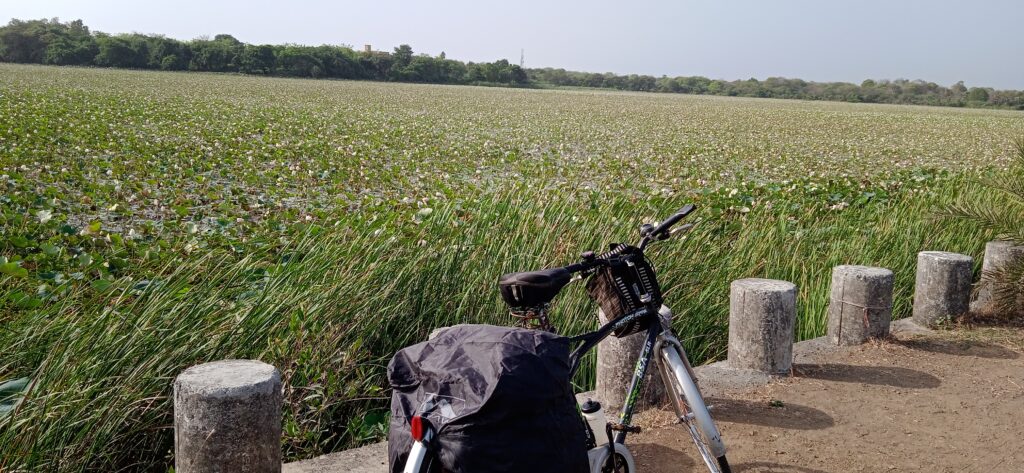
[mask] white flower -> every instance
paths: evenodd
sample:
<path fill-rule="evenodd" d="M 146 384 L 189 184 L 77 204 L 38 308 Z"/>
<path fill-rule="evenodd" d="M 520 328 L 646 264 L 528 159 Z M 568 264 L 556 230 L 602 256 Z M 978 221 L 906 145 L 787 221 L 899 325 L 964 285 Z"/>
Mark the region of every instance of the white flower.
<path fill-rule="evenodd" d="M 41 210 L 36 212 L 36 215 L 40 222 L 41 223 L 45 223 L 52 219 L 52 212 L 48 210 Z"/>

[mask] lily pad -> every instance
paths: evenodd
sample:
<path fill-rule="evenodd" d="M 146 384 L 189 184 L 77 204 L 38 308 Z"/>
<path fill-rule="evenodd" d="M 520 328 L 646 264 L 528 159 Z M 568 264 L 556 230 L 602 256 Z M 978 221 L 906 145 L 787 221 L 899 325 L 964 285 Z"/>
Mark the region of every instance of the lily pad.
<path fill-rule="evenodd" d="M 0 383 L 0 419 L 2 419 L 16 408 L 19 403 L 23 400 L 24 394 L 27 390 L 29 385 L 30 379 L 25 377 L 7 381 Z"/>
<path fill-rule="evenodd" d="M 20 291 L 15 291 L 8 296 L 8 298 L 14 305 L 16 307 L 20 309 L 31 310 L 39 307 L 43 304 L 43 300 Z"/>
<path fill-rule="evenodd" d="M 6 263 L 0 264 L 0 274 L 2 274 L 14 277 L 23 278 L 28 276 L 28 272 L 27 269 L 20 267 L 19 263 L 13 262 Z"/>
<path fill-rule="evenodd" d="M 102 293 L 106 292 L 114 285 L 111 281 L 103 279 L 99 279 L 91 282 L 90 285 L 95 291 Z"/>

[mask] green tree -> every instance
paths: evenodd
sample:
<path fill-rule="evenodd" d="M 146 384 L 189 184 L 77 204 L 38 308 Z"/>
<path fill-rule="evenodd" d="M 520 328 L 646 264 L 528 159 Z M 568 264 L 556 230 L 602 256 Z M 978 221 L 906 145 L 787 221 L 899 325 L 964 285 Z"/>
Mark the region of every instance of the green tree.
<path fill-rule="evenodd" d="M 439 74 L 441 78 L 441 82 L 448 83 L 465 83 L 466 79 L 467 65 L 459 61 L 441 59 L 439 56 L 438 65 Z"/>
<path fill-rule="evenodd" d="M 238 58 L 239 68 L 240 72 L 251 74 L 271 74 L 275 69 L 275 58 L 274 47 L 269 45 L 246 45 Z"/>
<path fill-rule="evenodd" d="M 323 65 L 316 57 L 312 55 L 310 49 L 293 45 L 289 45 L 276 50 L 275 55 L 276 73 L 287 76 L 304 77 L 317 77 L 321 75 L 324 69 Z"/>
<path fill-rule="evenodd" d="M 353 79 L 358 78 L 363 78 L 362 68 L 353 51 L 349 48 L 326 45 L 309 49 L 309 54 L 315 57 L 323 67 L 322 73 L 328 77 Z"/>
<path fill-rule="evenodd" d="M 989 99 L 989 92 L 983 88 L 979 88 L 975 87 L 970 89 L 967 94 L 967 100 L 971 102 L 982 103 L 986 103 Z"/>
<path fill-rule="evenodd" d="M 511 65 L 511 79 L 514 84 L 523 85 L 529 83 L 529 78 L 526 72 L 523 68 L 518 65 Z"/>
<path fill-rule="evenodd" d="M 64 24 L 55 21 L 49 24 L 48 32 L 42 37 L 46 47 L 44 62 L 48 64 L 67 65 L 90 65 L 98 52 L 98 47 L 95 40 L 88 29 L 80 19 L 71 22 Z"/>
<path fill-rule="evenodd" d="M 385 52 L 375 52 L 361 53 L 358 60 L 361 69 L 364 73 L 366 78 L 376 80 L 388 80 L 390 72 L 394 62 L 392 55 Z"/>
<path fill-rule="evenodd" d="M 511 68 L 509 62 L 504 59 L 490 63 L 484 63 L 481 68 L 485 81 L 492 83 L 511 83 Z"/>
<path fill-rule="evenodd" d="M 232 36 L 225 34 L 219 34 L 212 40 L 195 40 L 190 43 L 190 47 L 192 54 L 188 69 L 198 71 L 229 72 L 235 72 L 239 70 L 238 59 L 244 49 L 244 45 Z"/>
<path fill-rule="evenodd" d="M 420 55 L 413 58 L 402 74 L 403 80 L 421 82 L 440 82 L 440 72 L 434 59 L 427 56 Z"/>
<path fill-rule="evenodd" d="M 401 70 L 408 66 L 411 62 L 414 54 L 410 45 L 403 44 L 394 49 L 394 53 L 392 54 L 393 60 L 392 69 L 396 69 Z"/>
<path fill-rule="evenodd" d="M 146 68 L 149 64 L 149 54 L 148 45 L 142 35 L 125 35 L 111 36 L 99 33 L 96 38 L 99 51 L 95 59 L 96 65 L 109 67 L 130 68 Z"/>
<path fill-rule="evenodd" d="M 190 52 L 182 42 L 161 36 L 152 36 L 148 37 L 149 47 L 149 54 L 148 67 L 151 68 L 165 70 L 182 70 L 186 68 L 188 63 L 188 57 Z"/>
<path fill-rule="evenodd" d="M 44 27 L 45 20 L 24 22 L 13 18 L 7 25 L 0 30 L 0 59 L 7 62 L 26 63 L 43 63 L 47 46 L 43 39 Z"/>

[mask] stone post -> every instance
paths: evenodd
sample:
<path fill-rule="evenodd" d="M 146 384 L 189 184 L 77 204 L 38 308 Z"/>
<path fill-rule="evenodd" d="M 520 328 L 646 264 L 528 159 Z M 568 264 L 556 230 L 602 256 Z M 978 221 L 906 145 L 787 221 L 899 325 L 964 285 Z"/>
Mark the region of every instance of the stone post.
<path fill-rule="evenodd" d="M 751 278 L 734 281 L 730 289 L 730 303 L 728 357 L 727 363 L 732 368 L 752 370 L 774 375 L 788 374 L 791 368 L 796 314 L 796 286 L 790 282 L 775 280 Z"/>
<path fill-rule="evenodd" d="M 597 348 L 596 381 L 596 397 L 606 412 L 618 412 L 624 404 L 639 354 L 646 339 L 646 330 L 621 338 L 611 336 L 602 341 Z M 638 403 L 638 407 L 657 406 L 665 401 L 665 390 L 661 376 L 657 372 L 657 364 L 653 357 L 648 367 L 641 398 Z M 661 307 L 661 315 L 663 319 L 671 320 L 671 313 L 666 306 Z M 598 316 L 602 325 L 611 320 L 599 309 Z"/>
<path fill-rule="evenodd" d="M 843 265 L 833 268 L 830 303 L 828 309 L 828 337 L 835 345 L 855 345 L 863 343 L 870 338 L 883 338 L 888 335 L 892 314 L 894 275 L 892 271 L 883 268 L 860 266 Z"/>
<path fill-rule="evenodd" d="M 194 366 L 181 373 L 174 382 L 175 471 L 179 473 L 218 472 L 230 472 L 277 473 L 281 471 L 282 383 L 279 371 L 272 366 L 259 361 L 245 360 L 224 360 Z"/>
<path fill-rule="evenodd" d="M 971 308 L 972 311 L 984 314 L 993 313 L 996 309 L 994 304 L 996 285 L 992 275 L 1009 264 L 1024 259 L 1024 246 L 1019 246 L 1012 242 L 1006 241 L 992 241 L 986 244 L 985 253 L 982 268 L 982 277 L 978 284 L 977 298 Z"/>
<path fill-rule="evenodd" d="M 919 252 L 913 308 L 913 321 L 922 326 L 929 327 L 946 320 L 952 319 L 968 312 L 973 275 L 973 259 L 965 255 L 947 252 L 933 251 Z"/>

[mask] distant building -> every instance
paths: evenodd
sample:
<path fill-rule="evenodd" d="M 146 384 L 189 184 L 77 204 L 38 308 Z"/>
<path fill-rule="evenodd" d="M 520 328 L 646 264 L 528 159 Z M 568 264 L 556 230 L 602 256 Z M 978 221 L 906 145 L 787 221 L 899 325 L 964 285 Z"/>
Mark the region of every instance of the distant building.
<path fill-rule="evenodd" d="M 368 53 L 372 52 L 372 49 L 370 44 L 365 44 L 364 47 L 364 52 Z"/>

